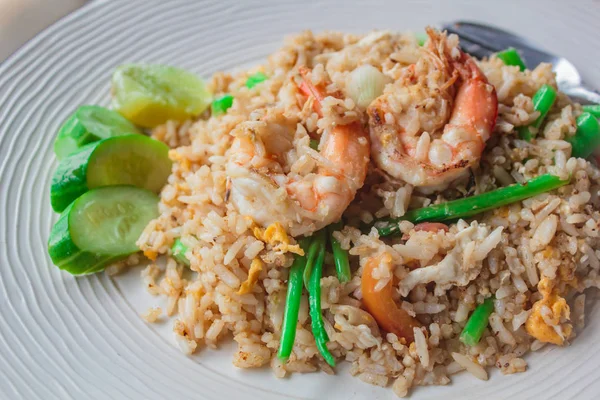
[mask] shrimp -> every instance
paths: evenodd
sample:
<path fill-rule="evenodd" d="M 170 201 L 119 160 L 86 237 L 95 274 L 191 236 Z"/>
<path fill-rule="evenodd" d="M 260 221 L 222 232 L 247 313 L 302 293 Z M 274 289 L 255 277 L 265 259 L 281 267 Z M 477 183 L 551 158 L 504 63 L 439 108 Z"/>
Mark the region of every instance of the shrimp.
<path fill-rule="evenodd" d="M 238 126 L 233 133 L 234 139 L 230 149 L 227 170 L 229 181 L 229 199 L 241 214 L 249 216 L 259 225 L 267 226 L 279 221 L 292 236 L 311 233 L 338 220 L 365 181 L 369 161 L 370 151 L 368 132 L 359 122 L 327 127 L 322 134 L 318 153 L 309 149 L 303 149 L 315 159 L 316 168 L 306 174 L 300 174 L 288 166 L 298 153 L 296 146 L 308 146 L 308 140 L 303 144 L 293 142 L 299 120 L 284 117 L 280 111 L 271 108 L 259 121 L 248 121 Z M 308 71 L 303 69 L 303 79 L 298 91 L 312 97 L 314 111 L 321 115 L 321 103 L 325 97 L 325 89 L 314 85 L 305 77 Z"/>
<path fill-rule="evenodd" d="M 495 90 L 472 58 L 450 43 L 453 38 L 428 28 L 428 47 L 422 49 L 423 56 L 416 63 L 407 67 L 400 78 L 388 87 L 382 95 L 374 100 L 368 108 L 370 134 L 372 143 L 372 156 L 377 166 L 393 177 L 418 187 L 425 193 L 446 188 L 449 184 L 468 173 L 469 168 L 479 161 L 486 143 L 490 137 L 496 122 L 498 103 Z"/>

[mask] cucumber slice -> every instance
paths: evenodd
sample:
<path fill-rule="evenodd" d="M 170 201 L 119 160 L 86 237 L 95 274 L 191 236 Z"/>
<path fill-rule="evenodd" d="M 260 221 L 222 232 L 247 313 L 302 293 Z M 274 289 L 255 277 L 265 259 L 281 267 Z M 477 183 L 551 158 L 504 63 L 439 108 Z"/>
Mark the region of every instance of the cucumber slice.
<path fill-rule="evenodd" d="M 167 181 L 171 168 L 172 163 L 168 156 L 168 147 L 163 143 L 142 135 L 129 135 L 110 138 L 88 144 L 75 153 L 62 160 L 53 176 L 51 186 L 51 203 L 54 210 L 60 212 L 81 195 L 90 189 L 104 186 L 119 185 L 133 185 L 158 193 Z"/>
<path fill-rule="evenodd" d="M 51 230 L 48 246 L 49 255 L 56 266 L 74 275 L 83 275 L 101 271 L 108 265 L 138 251 L 137 240 L 148 223 L 159 215 L 158 208 L 158 196 L 150 191 L 130 186 L 111 186 L 92 190 L 84 194 L 65 209 Z"/>
<path fill-rule="evenodd" d="M 92 105 L 85 105 L 79 107 L 65 123 L 61 127 L 54 144 L 54 150 L 57 157 L 60 160 L 73 153 L 85 145 L 91 142 L 116 136 L 131 134 L 139 134 L 143 133 L 139 129 L 120 114 L 115 111 L 110 110 L 103 107 Z"/>
<path fill-rule="evenodd" d="M 118 67 L 113 74 L 112 80 L 113 108 L 131 121 L 143 127 L 152 128 L 169 120 L 183 120 L 200 114 L 210 105 L 212 98 L 203 81 L 195 75 L 184 70 L 170 66 L 156 65 L 129 64 Z"/>
<path fill-rule="evenodd" d="M 99 255 L 83 251 L 76 246 L 70 236 L 69 221 L 69 215 L 74 203 L 73 203 L 61 214 L 58 220 L 52 228 L 48 244 L 48 251 L 54 265 L 74 275 L 83 275 L 97 272 L 103 269 L 111 262 L 118 261 L 119 257 L 113 257 L 106 255 Z"/>

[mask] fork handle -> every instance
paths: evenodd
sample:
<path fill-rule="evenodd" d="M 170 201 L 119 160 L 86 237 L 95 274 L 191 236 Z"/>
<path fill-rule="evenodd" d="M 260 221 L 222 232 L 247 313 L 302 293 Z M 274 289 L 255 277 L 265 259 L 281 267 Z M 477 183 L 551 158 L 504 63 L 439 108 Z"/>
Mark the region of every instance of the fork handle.
<path fill-rule="evenodd" d="M 564 87 L 559 84 L 559 89 L 567 95 L 574 101 L 584 105 L 589 104 L 600 104 L 600 93 L 594 90 L 587 88 L 584 86 L 564 86 Z"/>

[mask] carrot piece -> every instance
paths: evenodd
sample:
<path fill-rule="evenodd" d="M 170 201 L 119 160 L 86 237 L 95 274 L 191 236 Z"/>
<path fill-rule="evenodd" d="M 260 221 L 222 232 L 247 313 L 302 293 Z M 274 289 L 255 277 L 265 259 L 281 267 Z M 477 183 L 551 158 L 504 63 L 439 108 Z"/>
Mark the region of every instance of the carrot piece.
<path fill-rule="evenodd" d="M 396 304 L 392 297 L 393 291 L 393 285 L 391 280 L 384 288 L 375 292 L 375 286 L 378 281 L 372 277 L 373 270 L 378 267 L 381 257 L 377 257 L 369 260 L 363 270 L 361 284 L 363 303 L 368 312 L 374 317 L 380 327 L 389 332 L 395 334 L 400 338 L 404 338 L 408 344 L 414 342 L 414 335 L 413 328 L 422 326 L 419 322 Z"/>

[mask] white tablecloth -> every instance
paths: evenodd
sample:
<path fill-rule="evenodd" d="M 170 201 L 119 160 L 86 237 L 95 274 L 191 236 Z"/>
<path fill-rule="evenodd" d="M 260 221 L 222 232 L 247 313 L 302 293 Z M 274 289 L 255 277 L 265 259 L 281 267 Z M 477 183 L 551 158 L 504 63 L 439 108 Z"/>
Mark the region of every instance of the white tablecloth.
<path fill-rule="evenodd" d="M 9 56 L 27 41 L 55 21 L 66 15 L 84 4 L 87 0 L 0 0 L 0 62 Z"/>

